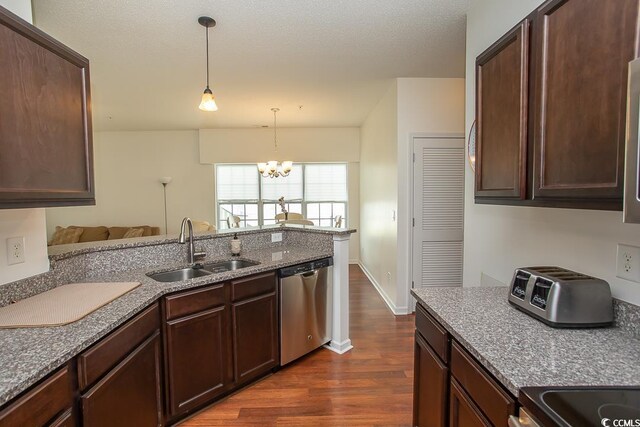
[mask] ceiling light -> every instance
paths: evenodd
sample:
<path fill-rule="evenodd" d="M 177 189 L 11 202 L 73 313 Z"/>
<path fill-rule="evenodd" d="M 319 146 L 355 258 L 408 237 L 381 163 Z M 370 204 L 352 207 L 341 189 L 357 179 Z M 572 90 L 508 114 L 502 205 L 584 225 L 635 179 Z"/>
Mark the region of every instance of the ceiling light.
<path fill-rule="evenodd" d="M 258 169 L 261 175 L 266 178 L 268 177 L 272 178 L 276 178 L 281 176 L 284 177 L 288 176 L 292 169 L 293 165 L 293 161 L 284 161 L 281 163 L 275 160 L 271 160 L 265 163 L 258 163 Z M 275 152 L 277 153 L 278 148 L 277 141 L 277 126 L 276 115 L 279 110 L 278 108 L 272 108 L 271 111 L 273 111 L 274 117 L 274 142 Z"/>
<path fill-rule="evenodd" d="M 199 109 L 205 111 L 217 111 L 218 109 L 215 99 L 211 90 L 209 86 L 209 28 L 215 26 L 216 22 L 213 18 L 206 16 L 202 16 L 197 19 L 199 24 L 205 27 L 206 35 L 206 87 L 203 94 Z"/>

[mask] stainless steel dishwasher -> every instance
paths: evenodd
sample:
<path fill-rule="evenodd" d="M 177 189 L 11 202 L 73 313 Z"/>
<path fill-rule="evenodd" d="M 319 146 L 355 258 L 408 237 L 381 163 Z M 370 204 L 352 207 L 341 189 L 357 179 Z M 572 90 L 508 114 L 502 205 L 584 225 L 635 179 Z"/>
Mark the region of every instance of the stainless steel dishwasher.
<path fill-rule="evenodd" d="M 332 315 L 332 257 L 284 268 L 279 270 L 280 302 L 281 353 L 280 362 L 284 365 L 308 353 L 330 341 L 331 337 Z"/>

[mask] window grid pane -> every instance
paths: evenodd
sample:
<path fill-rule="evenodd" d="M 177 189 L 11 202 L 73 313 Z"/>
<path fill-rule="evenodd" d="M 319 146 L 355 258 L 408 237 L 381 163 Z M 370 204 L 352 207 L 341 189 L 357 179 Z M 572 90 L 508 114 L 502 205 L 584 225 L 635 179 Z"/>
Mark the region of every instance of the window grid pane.
<path fill-rule="evenodd" d="M 292 213 L 300 213 L 318 226 L 333 227 L 337 216 L 342 216 L 341 227 L 346 228 L 347 195 L 347 164 L 295 164 L 290 176 L 272 179 L 259 176 L 255 165 L 229 164 L 216 165 L 216 183 L 219 229 L 227 228 L 227 217 L 234 215 L 240 217 L 240 227 L 275 224 L 275 216 L 282 211 L 276 201 L 280 197 L 285 197 L 287 210 Z"/>

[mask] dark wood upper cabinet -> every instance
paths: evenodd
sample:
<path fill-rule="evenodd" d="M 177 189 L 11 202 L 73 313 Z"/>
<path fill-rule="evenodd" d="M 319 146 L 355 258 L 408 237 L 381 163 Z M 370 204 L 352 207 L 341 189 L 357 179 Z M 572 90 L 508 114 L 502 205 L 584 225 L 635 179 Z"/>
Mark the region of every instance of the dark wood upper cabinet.
<path fill-rule="evenodd" d="M 637 33 L 638 0 L 603 1 L 599 0 L 555 0 L 545 4 L 538 10 L 533 26 L 535 37 L 535 86 L 533 135 L 534 147 L 533 199 L 573 199 L 589 201 L 611 202 L 619 209 L 622 201 L 626 112 L 626 95 L 628 62 L 634 58 Z"/>
<path fill-rule="evenodd" d="M 476 110 L 477 125 L 476 154 L 477 161 L 476 174 L 476 197 L 495 197 L 521 199 L 526 198 L 526 167 L 527 133 L 529 22 L 524 20 L 476 59 L 476 83 L 477 87 Z"/>
<path fill-rule="evenodd" d="M 0 208 L 17 208 L 95 204 L 89 70 L 89 61 L 85 58 L 0 6 L 0 116 Z"/>
<path fill-rule="evenodd" d="M 477 135 L 476 198 L 477 203 L 515 204 L 520 205 L 574 208 L 622 210 L 628 62 L 635 58 L 638 40 L 638 0 L 551 0 L 544 3 L 520 24 L 478 57 L 476 94 Z"/>

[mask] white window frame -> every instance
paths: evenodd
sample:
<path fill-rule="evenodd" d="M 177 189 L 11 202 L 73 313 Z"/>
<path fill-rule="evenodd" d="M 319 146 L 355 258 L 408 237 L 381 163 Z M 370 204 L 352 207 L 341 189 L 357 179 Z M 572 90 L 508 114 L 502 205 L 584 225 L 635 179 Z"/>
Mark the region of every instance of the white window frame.
<path fill-rule="evenodd" d="M 288 203 L 296 203 L 301 204 L 303 217 L 307 218 L 307 205 L 314 203 L 322 204 L 325 203 L 344 203 L 345 207 L 345 214 L 343 217 L 343 227 L 348 229 L 349 216 L 349 164 L 346 162 L 325 162 L 319 163 L 308 162 L 304 163 L 296 163 L 302 167 L 302 199 L 298 199 L 284 200 Z M 346 200 L 318 201 L 306 200 L 305 182 L 306 176 L 305 166 L 309 164 L 336 164 L 345 165 L 346 181 L 346 192 L 347 196 Z M 259 175 L 258 184 L 258 200 L 219 200 L 217 193 L 217 180 L 215 184 L 215 219 L 217 226 L 221 225 L 219 216 L 220 212 L 220 205 L 225 204 L 234 204 L 238 205 L 243 204 L 257 204 L 258 208 L 258 222 L 259 226 L 264 226 L 264 204 L 269 204 L 278 203 L 278 200 L 266 200 L 262 198 L 262 180 L 267 179 L 278 179 L 276 178 L 265 178 Z M 214 177 L 217 177 L 217 169 L 218 165 L 230 166 L 237 165 L 241 166 L 252 165 L 247 163 L 224 163 L 224 164 L 214 164 Z M 258 170 L 256 165 L 255 173 L 259 174 Z M 240 221 L 244 221 L 243 217 Z M 332 220 L 334 222 L 335 216 Z"/>

